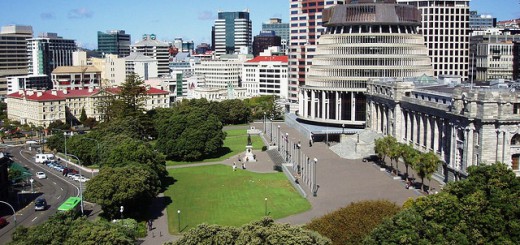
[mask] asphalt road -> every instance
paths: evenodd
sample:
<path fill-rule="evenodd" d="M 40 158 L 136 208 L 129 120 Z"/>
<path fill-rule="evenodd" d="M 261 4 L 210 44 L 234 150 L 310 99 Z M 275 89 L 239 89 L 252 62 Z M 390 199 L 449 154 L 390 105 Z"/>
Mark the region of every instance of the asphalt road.
<path fill-rule="evenodd" d="M 40 196 L 45 198 L 49 206 L 47 210 L 43 211 L 34 211 L 34 202 L 30 202 L 26 207 L 21 209 L 16 212 L 16 224 L 15 224 L 13 215 L 6 217 L 9 223 L 6 227 L 0 229 L 0 244 L 5 244 L 11 240 L 11 236 L 15 229 L 15 225 L 28 227 L 37 225 L 42 223 L 57 212 L 57 208 L 70 196 L 77 196 L 79 192 L 79 183 L 72 180 L 66 177 L 62 176 L 61 172 L 56 171 L 42 164 L 36 164 L 33 158 L 35 152 L 31 153 L 20 146 L 6 148 L 7 152 L 11 153 L 13 161 L 17 162 L 23 166 L 27 167 L 32 174 L 34 179 L 33 188 L 35 194 L 31 194 L 30 187 L 27 191 L 30 193 L 18 195 L 21 196 L 31 197 L 32 200 Z M 36 178 L 35 173 L 41 171 L 47 174 L 47 179 L 40 179 Z M 2 209 L 8 206 L 4 204 L 0 204 L 3 205 Z"/>

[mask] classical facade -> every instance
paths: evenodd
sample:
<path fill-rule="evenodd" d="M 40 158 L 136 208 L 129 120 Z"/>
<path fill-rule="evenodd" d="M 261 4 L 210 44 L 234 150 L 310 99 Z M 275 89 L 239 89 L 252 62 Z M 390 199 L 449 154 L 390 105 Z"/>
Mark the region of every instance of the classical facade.
<path fill-rule="evenodd" d="M 492 164 L 498 161 L 506 164 L 520 177 L 519 159 L 520 155 L 520 94 L 511 84 L 508 88 L 490 87 L 465 87 L 442 84 L 432 79 L 427 80 L 425 76 L 414 80 L 394 80 L 377 79 L 368 83 L 367 92 L 367 128 L 382 134 L 394 136 L 399 142 L 413 145 L 418 150 L 422 152 L 434 151 L 443 161 L 435 175 L 442 181 L 452 181 L 467 176 L 467 168 L 474 165 L 487 164 Z"/>
<path fill-rule="evenodd" d="M 421 17 L 417 9 L 413 6 L 398 4 L 391 0 L 375 3 L 369 0 L 349 1 L 343 5 L 339 5 L 323 10 L 323 24 L 327 28 L 325 33 L 320 37 L 313 63 L 307 76 L 306 84 L 300 87 L 298 117 L 303 120 L 318 123 L 345 125 L 349 127 L 365 127 L 366 105 L 365 93 L 368 80 L 373 78 L 396 77 L 418 77 L 424 75 L 434 75 L 427 49 L 424 44 L 422 35 L 417 33 L 417 28 L 421 22 Z"/>
<path fill-rule="evenodd" d="M 11 120 L 19 121 L 23 124 L 31 124 L 35 126 L 47 127 L 51 123 L 57 120 L 66 121 L 66 111 L 70 112 L 72 116 L 79 118 L 81 114 L 82 109 L 85 109 L 87 116 L 95 118 L 101 122 L 103 117 L 100 105 L 107 97 L 116 96 L 120 93 L 120 88 L 107 88 L 103 90 L 90 88 L 89 89 L 67 90 L 22 90 L 8 95 L 6 100 L 8 111 L 8 118 Z M 169 92 L 153 88 L 146 87 L 147 95 L 143 103 L 144 110 L 150 110 L 154 108 L 165 108 L 169 107 Z"/>

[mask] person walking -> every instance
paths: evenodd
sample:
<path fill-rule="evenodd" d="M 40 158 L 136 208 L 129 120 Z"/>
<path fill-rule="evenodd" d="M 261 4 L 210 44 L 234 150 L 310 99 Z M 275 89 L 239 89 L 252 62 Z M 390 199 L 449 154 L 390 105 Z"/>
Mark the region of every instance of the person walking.
<path fill-rule="evenodd" d="M 237 166 L 236 168 L 236 162 L 233 162 L 233 166 L 231 167 L 233 167 L 233 171 L 236 171 Z"/>

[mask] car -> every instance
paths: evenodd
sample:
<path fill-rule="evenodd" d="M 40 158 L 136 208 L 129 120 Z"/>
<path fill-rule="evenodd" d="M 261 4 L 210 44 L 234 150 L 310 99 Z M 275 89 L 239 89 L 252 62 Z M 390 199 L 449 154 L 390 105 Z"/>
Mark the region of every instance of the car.
<path fill-rule="evenodd" d="M 45 198 L 40 197 L 35 200 L 35 211 L 42 211 L 47 209 L 47 203 L 45 199 Z"/>
<path fill-rule="evenodd" d="M 36 175 L 37 178 L 40 179 L 46 179 L 47 177 L 45 173 L 43 172 L 37 172 Z"/>
<path fill-rule="evenodd" d="M 8 221 L 3 217 L 0 217 L 0 228 L 2 228 L 8 225 Z"/>
<path fill-rule="evenodd" d="M 84 177 L 78 174 L 74 174 L 71 178 L 75 181 L 78 181 L 79 178 Z"/>
<path fill-rule="evenodd" d="M 83 176 L 82 176 L 80 177 L 79 177 L 77 181 L 80 182 L 84 182 L 82 183 L 89 181 L 90 179 Z"/>

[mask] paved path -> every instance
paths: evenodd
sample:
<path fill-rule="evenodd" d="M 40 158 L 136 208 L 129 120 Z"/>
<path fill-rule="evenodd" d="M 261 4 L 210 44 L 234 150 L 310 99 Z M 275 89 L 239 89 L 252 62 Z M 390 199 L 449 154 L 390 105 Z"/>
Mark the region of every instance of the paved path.
<path fill-rule="evenodd" d="M 299 224 L 304 224 L 315 218 L 320 217 L 356 201 L 384 199 L 392 201 L 400 205 L 409 198 L 415 198 L 422 195 L 419 191 L 405 188 L 405 183 L 399 180 L 395 180 L 385 171 L 381 171 L 378 166 L 369 162 L 365 163 L 360 160 L 354 160 L 342 159 L 330 150 L 325 143 L 316 143 L 310 148 L 308 144 L 308 138 L 300 134 L 295 130 L 280 122 L 280 130 L 282 134 L 289 133 L 289 137 L 293 142 L 302 141 L 302 150 L 308 157 L 320 159 L 317 166 L 317 182 L 320 186 L 316 197 L 312 196 L 309 188 L 304 188 L 308 194 L 308 199 L 312 206 L 312 210 L 277 220 L 282 223 Z M 165 198 L 161 195 L 152 203 L 152 209 L 155 210 L 154 229 L 144 240 L 142 244 L 158 244 L 179 239 L 179 236 L 169 235 L 166 211 Z M 252 163 L 246 163 L 246 170 L 265 173 L 273 171 L 273 162 L 266 152 L 256 152 L 258 162 Z M 238 155 L 220 162 L 199 163 L 173 166 L 168 166 L 167 169 L 223 164 L 231 166 L 235 161 L 240 171 L 240 165 Z M 436 182 L 432 180 L 431 185 L 439 190 L 441 186 Z M 260 122 L 252 124 L 258 129 L 264 128 Z M 402 170 L 405 165 L 401 164 Z"/>

